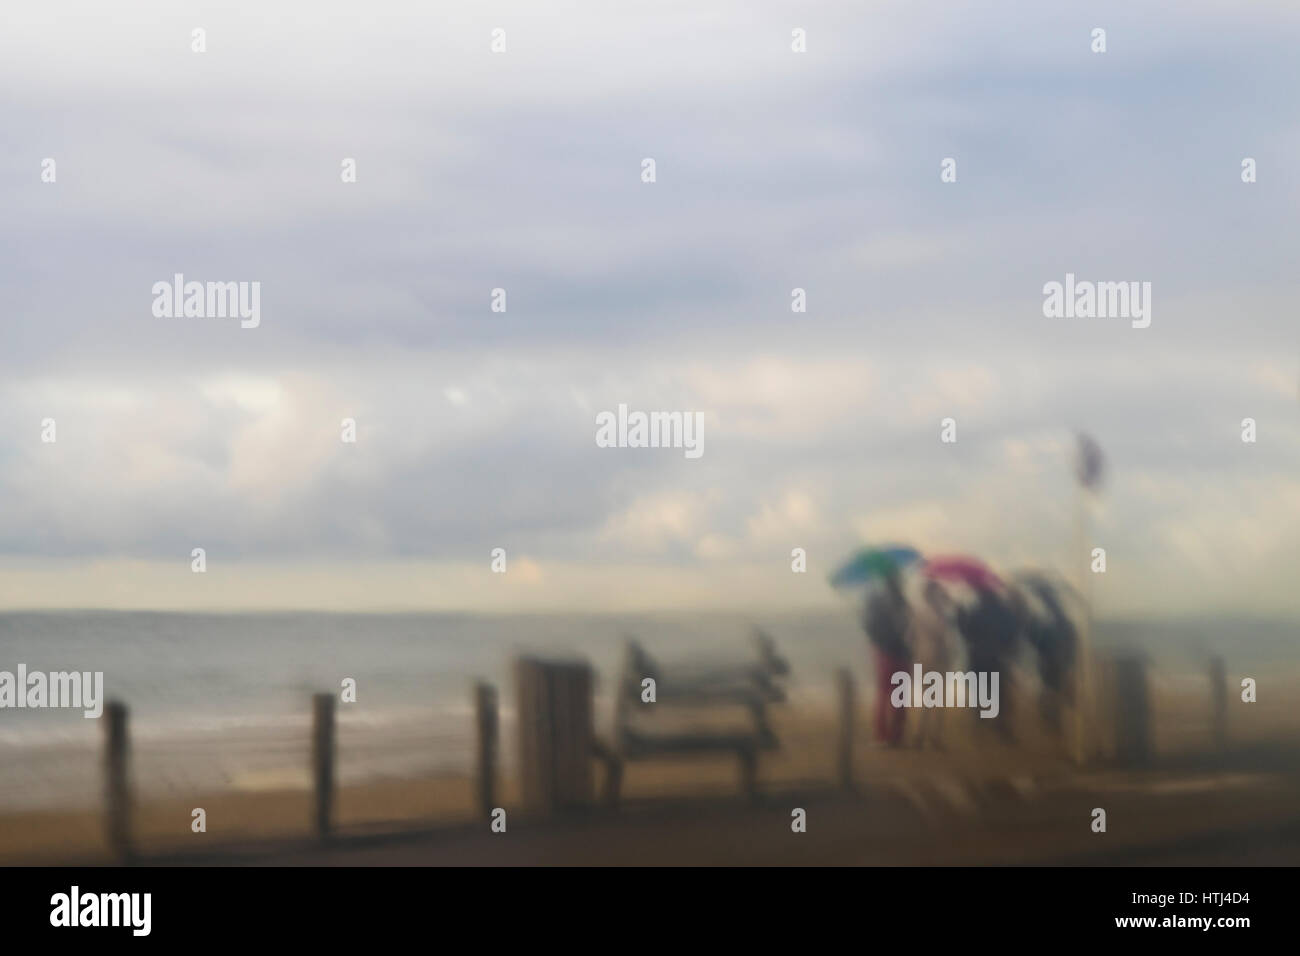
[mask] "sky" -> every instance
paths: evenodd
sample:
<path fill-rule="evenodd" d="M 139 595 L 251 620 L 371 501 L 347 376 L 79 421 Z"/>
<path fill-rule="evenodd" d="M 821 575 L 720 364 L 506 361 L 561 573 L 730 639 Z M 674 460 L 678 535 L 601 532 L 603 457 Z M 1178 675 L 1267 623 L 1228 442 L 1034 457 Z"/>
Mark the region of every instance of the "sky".
<path fill-rule="evenodd" d="M 928 552 L 974 552 L 998 566 L 1079 567 L 1082 551 L 1105 547 L 1108 569 L 1090 580 L 1099 614 L 1300 614 L 1300 337 L 1295 310 L 1300 192 L 1300 8 L 1291 3 L 1216 4 L 837 2 L 324 3 L 11 3 L 0 46 L 0 608 L 612 610 L 837 606 L 825 577 L 859 543 L 903 540 Z M 1152 283 L 1151 322 L 1043 316 L 1043 285 L 1066 277 Z M 189 280 L 260 282 L 261 322 L 154 316 L 152 287 L 179 272 Z M 595 417 L 616 407 L 700 413 L 705 451 L 596 447 Z M 1074 431 L 1091 433 L 1107 455 L 1105 487 L 1082 504 L 1070 470 Z M 342 418 L 356 420 L 356 442 L 340 441 Z M 807 573 L 791 571 L 793 548 L 806 550 Z M 192 549 L 205 549 L 207 572 L 192 573 Z M 807 312 L 791 311 L 793 288 L 806 290 Z M 491 571 L 492 549 L 506 550 L 506 573 Z M 493 288 L 506 289 L 506 312 L 491 311 Z M 1256 160 L 1257 182 L 1242 182 L 1243 158 Z M 955 420 L 957 441 L 941 442 L 943 419 Z"/>

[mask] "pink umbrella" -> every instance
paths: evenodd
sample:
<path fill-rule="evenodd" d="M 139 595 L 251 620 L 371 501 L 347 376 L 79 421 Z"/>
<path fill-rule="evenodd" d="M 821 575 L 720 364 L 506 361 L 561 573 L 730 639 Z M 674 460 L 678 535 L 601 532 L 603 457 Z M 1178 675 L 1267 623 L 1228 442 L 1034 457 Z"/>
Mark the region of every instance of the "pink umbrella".
<path fill-rule="evenodd" d="M 961 555 L 950 555 L 926 559 L 922 571 L 928 577 L 936 580 L 963 583 L 977 590 L 992 591 L 1001 591 L 1006 589 L 1001 579 L 979 559 Z"/>

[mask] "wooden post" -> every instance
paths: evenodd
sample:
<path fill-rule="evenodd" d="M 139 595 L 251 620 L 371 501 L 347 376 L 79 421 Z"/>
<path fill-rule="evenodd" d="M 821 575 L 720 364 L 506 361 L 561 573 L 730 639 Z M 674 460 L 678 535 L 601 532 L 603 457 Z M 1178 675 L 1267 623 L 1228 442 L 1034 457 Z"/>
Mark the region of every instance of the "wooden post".
<path fill-rule="evenodd" d="M 333 693 L 320 693 L 313 696 L 313 715 L 312 760 L 314 787 L 314 825 L 317 835 L 323 839 L 328 837 L 331 827 L 334 790 L 335 734 L 335 699 Z"/>
<path fill-rule="evenodd" d="M 518 765 L 520 798 L 524 806 L 549 812 L 546 800 L 552 789 L 550 778 L 552 763 L 550 752 L 550 716 L 546 682 L 539 661 L 523 658 L 515 662 L 516 704 L 516 736 L 519 750 Z"/>
<path fill-rule="evenodd" d="M 1227 682 L 1225 660 L 1219 656 L 1213 656 L 1209 663 L 1209 676 L 1211 696 L 1212 720 L 1212 743 L 1215 750 L 1222 752 L 1227 748 Z"/>
<path fill-rule="evenodd" d="M 547 814 L 588 806 L 593 802 L 594 788 L 591 764 L 593 752 L 592 673 L 589 663 L 545 661 L 533 658 L 519 658 L 515 665 L 519 751 L 520 790 L 524 805 L 531 810 Z"/>
<path fill-rule="evenodd" d="M 838 705 L 838 737 L 837 742 L 838 772 L 838 781 L 841 788 L 848 790 L 853 789 L 853 732 L 855 720 L 854 691 L 853 678 L 848 668 L 841 668 L 836 671 L 836 682 Z"/>
<path fill-rule="evenodd" d="M 129 782 L 128 778 L 129 764 L 128 709 L 121 701 L 108 701 L 105 705 L 105 816 L 107 841 L 110 853 L 118 861 L 129 859 L 132 853 L 130 820 L 131 814 Z"/>
<path fill-rule="evenodd" d="M 1115 659 L 1113 670 L 1116 756 L 1121 764 L 1131 767 L 1142 767 L 1150 760 L 1151 748 L 1150 707 L 1146 660 L 1139 656 L 1124 656 Z"/>
<path fill-rule="evenodd" d="M 480 814 L 489 819 L 495 806 L 496 794 L 495 790 L 499 727 L 497 694 L 495 688 L 485 682 L 478 682 L 474 689 L 477 737 L 476 799 Z"/>

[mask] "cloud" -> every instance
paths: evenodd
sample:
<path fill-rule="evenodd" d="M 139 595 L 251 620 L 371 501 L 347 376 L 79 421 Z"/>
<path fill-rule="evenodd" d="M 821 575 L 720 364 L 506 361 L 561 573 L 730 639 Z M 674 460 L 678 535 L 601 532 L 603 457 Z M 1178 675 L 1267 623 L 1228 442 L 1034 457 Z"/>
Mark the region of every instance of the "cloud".
<path fill-rule="evenodd" d="M 795 545 L 823 568 L 863 539 L 895 538 L 1013 563 L 1070 561 L 1072 430 L 1095 433 L 1110 461 L 1105 506 L 1095 517 L 1119 568 L 1103 590 L 1111 606 L 1175 608 L 1192 599 L 1293 607 L 1286 542 L 1299 457 L 1293 312 L 1296 104 L 1289 98 L 1300 15 L 1288 4 L 1184 4 L 1177 19 L 1112 2 L 1078 12 L 1024 1 L 972 16 L 915 3 L 827 4 L 794 13 L 776 2 L 460 6 L 390 3 L 381 17 L 329 0 L 286 20 L 243 1 L 195 14 L 158 1 L 109 12 L 90 2 L 10 10 L 0 48 L 0 115 L 13 148 L 0 161 L 6 316 L 0 334 L 0 544 L 29 592 L 168 601 L 170 568 L 202 544 L 225 566 L 258 567 L 301 599 L 402 600 L 434 573 L 468 604 L 546 602 L 595 586 L 637 588 L 658 604 L 812 599 L 787 567 Z M 1154 282 L 1153 326 L 1042 318 L 1041 286 L 1067 273 Z M 702 460 L 593 445 L 594 414 L 618 406 L 701 412 L 707 448 Z M 178 271 L 197 279 L 262 281 L 262 326 L 152 317 L 150 285 Z M 478 581 L 492 546 L 520 555 L 508 585 Z M 1086 49 L 1091 25 L 1106 24 L 1112 48 L 1103 59 Z M 264 600 L 249 577 L 219 601 Z M 1259 158 L 1260 182 L 1239 182 L 1241 156 Z M 112 568 L 117 591 L 98 589 L 88 568 Z M 1216 579 L 1218 544 L 1243 558 Z M 1244 416 L 1260 422 L 1256 446 L 1238 440 Z M 509 53 L 487 51 L 493 27 L 507 29 Z M 208 53 L 189 52 L 190 29 L 208 29 Z M 789 51 L 794 25 L 808 29 L 809 53 Z M 944 417 L 957 419 L 957 445 L 937 441 Z M 58 159 L 57 184 L 38 181 L 45 156 Z M 357 444 L 339 442 L 340 419 L 357 420 Z M 131 587 L 116 579 L 138 563 L 153 569 Z M 958 159 L 958 182 L 938 181 L 945 156 Z M 639 182 L 644 156 L 658 160 L 659 181 Z M 58 420 L 58 443 L 39 442 L 43 418 Z M 344 157 L 358 160 L 358 182 L 339 181 Z M 808 312 L 790 312 L 794 287 L 807 290 Z M 489 310 L 496 287 L 508 289 L 508 312 Z"/>

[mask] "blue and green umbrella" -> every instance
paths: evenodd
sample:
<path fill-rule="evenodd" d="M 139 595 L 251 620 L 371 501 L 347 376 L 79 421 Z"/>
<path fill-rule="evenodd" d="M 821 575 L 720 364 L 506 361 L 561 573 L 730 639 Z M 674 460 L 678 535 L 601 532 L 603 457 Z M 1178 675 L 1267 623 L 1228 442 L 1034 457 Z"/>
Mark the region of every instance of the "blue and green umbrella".
<path fill-rule="evenodd" d="M 830 577 L 830 583 L 834 588 L 841 589 L 864 585 L 897 573 L 921 559 L 921 554 L 913 548 L 898 545 L 862 548 L 845 561 Z"/>

